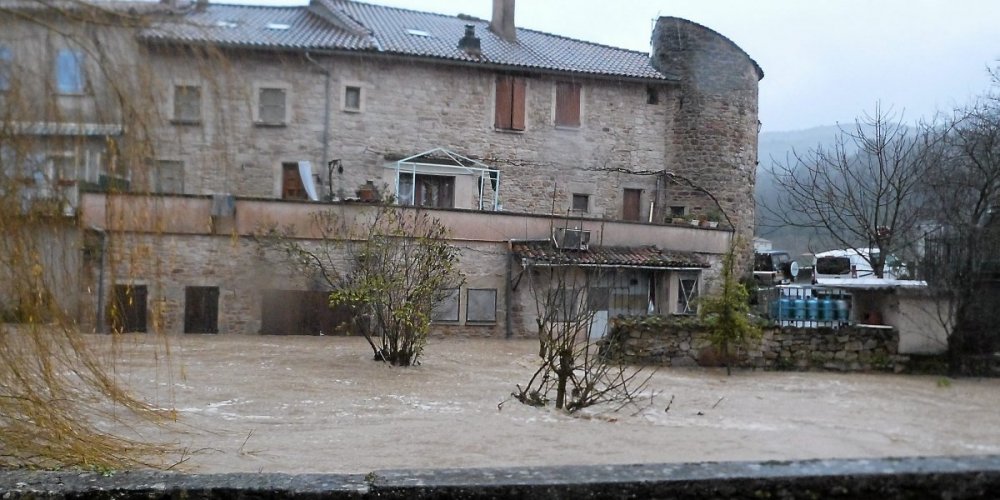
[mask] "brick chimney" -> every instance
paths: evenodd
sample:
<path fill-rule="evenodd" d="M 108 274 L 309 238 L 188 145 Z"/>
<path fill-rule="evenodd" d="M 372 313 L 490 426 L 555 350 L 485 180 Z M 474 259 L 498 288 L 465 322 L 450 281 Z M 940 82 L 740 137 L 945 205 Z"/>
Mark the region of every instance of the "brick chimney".
<path fill-rule="evenodd" d="M 516 42 L 516 31 L 514 19 L 515 9 L 515 0 L 493 0 L 493 10 L 492 19 L 490 25 L 490 30 L 505 40 L 512 42 Z"/>

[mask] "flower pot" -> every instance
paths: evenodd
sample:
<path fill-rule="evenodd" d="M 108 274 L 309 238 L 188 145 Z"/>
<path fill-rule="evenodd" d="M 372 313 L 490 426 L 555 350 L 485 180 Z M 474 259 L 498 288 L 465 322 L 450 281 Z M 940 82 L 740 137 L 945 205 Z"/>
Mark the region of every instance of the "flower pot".
<path fill-rule="evenodd" d="M 690 220 L 689 221 L 690 225 L 695 227 L 699 226 L 700 222 L 698 219 L 692 219 Z"/>

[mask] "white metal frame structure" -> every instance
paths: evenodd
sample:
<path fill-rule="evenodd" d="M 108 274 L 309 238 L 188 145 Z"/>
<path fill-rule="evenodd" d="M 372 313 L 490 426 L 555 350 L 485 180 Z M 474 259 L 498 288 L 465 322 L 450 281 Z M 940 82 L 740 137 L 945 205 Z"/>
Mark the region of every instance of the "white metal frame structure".
<path fill-rule="evenodd" d="M 407 173 L 413 176 L 410 188 L 410 198 L 411 202 L 415 200 L 416 178 L 418 167 L 425 167 L 437 169 L 451 169 L 460 171 L 465 174 L 479 175 L 479 210 L 484 210 L 486 205 L 484 198 L 484 191 L 486 183 L 496 181 L 496 186 L 493 190 L 492 211 L 498 211 L 499 205 L 500 171 L 492 168 L 481 162 L 440 147 L 396 161 L 395 171 L 395 191 L 398 195 L 400 188 L 400 173 Z M 439 153 L 454 162 L 454 165 L 421 162 L 419 159 L 435 153 Z"/>

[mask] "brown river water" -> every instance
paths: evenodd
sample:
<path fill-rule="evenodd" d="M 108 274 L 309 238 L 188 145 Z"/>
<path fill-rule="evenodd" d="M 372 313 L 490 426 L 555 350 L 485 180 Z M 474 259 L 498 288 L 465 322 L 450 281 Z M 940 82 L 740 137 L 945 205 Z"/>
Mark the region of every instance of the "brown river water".
<path fill-rule="evenodd" d="M 550 408 L 527 407 L 509 397 L 516 383 L 524 384 L 534 370 L 538 343 L 528 340 L 430 339 L 420 366 L 401 369 L 371 361 L 371 351 L 363 339 L 339 337 L 215 336 L 172 336 L 167 345 L 152 336 L 127 336 L 117 357 L 116 370 L 134 392 L 160 408 L 176 408 L 179 420 L 163 430 L 146 430 L 142 436 L 174 443 L 188 451 L 182 469 L 194 472 L 330 472 L 363 473 L 376 469 L 594 464 L 908 456 L 1000 454 L 1000 380 L 897 375 L 739 371 L 728 377 L 718 369 L 660 369 L 651 380 L 652 405 L 640 410 L 627 408 L 617 413 L 590 409 L 572 417 Z M 106 337 L 95 337 L 95 345 L 106 345 Z"/>

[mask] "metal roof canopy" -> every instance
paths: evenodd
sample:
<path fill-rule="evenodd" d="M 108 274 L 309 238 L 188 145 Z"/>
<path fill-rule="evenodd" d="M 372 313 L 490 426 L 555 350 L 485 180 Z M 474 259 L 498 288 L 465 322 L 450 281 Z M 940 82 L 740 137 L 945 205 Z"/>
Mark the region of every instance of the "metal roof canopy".
<path fill-rule="evenodd" d="M 400 173 L 408 173 L 413 176 L 413 181 L 410 186 L 410 197 L 411 203 L 415 203 L 416 174 L 418 166 L 459 170 L 467 174 L 479 175 L 479 210 L 484 210 L 484 194 L 485 182 L 491 182 L 495 180 L 496 186 L 493 190 L 493 211 L 498 211 L 499 202 L 500 171 L 492 168 L 481 162 L 440 147 L 417 154 L 396 161 L 395 193 L 400 193 Z M 441 153 L 456 164 L 454 165 L 414 161 L 434 153 Z M 472 166 L 466 165 L 465 162 L 471 163 Z"/>

